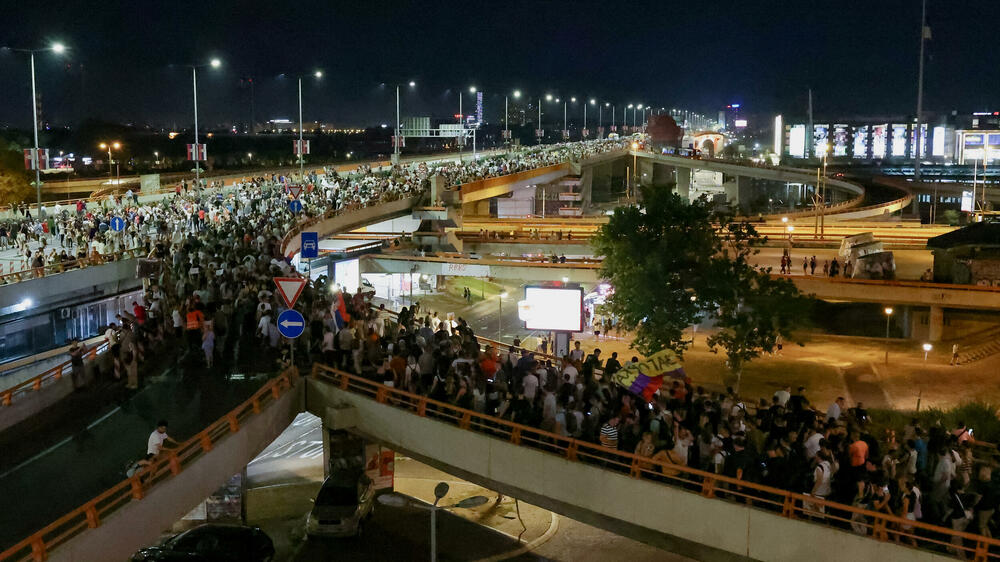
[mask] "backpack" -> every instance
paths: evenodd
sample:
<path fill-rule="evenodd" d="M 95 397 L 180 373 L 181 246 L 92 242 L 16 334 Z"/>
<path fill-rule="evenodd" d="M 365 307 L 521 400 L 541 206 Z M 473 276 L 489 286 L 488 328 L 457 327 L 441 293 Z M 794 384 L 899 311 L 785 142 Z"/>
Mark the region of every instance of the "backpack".
<path fill-rule="evenodd" d="M 576 434 L 579 428 L 578 422 L 576 417 L 572 411 L 568 412 L 565 412 L 566 428 L 566 433 L 572 436 Z"/>

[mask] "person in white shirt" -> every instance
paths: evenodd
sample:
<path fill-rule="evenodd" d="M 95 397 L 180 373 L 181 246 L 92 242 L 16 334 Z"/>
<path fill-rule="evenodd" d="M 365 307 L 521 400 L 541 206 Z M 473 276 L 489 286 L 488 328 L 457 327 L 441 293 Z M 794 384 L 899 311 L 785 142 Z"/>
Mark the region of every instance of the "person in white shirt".
<path fill-rule="evenodd" d="M 579 373 L 575 366 L 571 363 L 567 362 L 563 369 L 562 373 L 563 377 L 562 383 L 568 383 L 574 386 Z"/>
<path fill-rule="evenodd" d="M 778 404 L 784 407 L 788 404 L 787 403 L 791 396 L 791 386 L 787 386 L 782 389 L 775 392 L 774 396 L 778 398 Z"/>
<path fill-rule="evenodd" d="M 838 397 L 835 401 L 830 404 L 827 411 L 827 420 L 830 421 L 830 420 L 835 421 L 839 419 L 842 413 L 845 403 L 845 399 L 842 397 Z"/>
<path fill-rule="evenodd" d="M 577 340 L 574 344 L 574 349 L 570 351 L 569 355 L 570 361 L 575 363 L 583 361 L 584 353 L 581 347 L 581 343 Z"/>
<path fill-rule="evenodd" d="M 537 391 L 539 385 L 539 381 L 537 377 L 534 373 L 529 372 L 529 373 L 525 375 L 522 381 L 523 391 L 524 396 L 529 402 L 534 401 Z"/>
<path fill-rule="evenodd" d="M 150 435 L 147 444 L 147 454 L 158 455 L 162 450 L 165 444 L 176 446 L 180 444 L 168 436 L 166 432 L 167 428 L 167 421 L 162 420 L 157 423 L 157 426 Z"/>

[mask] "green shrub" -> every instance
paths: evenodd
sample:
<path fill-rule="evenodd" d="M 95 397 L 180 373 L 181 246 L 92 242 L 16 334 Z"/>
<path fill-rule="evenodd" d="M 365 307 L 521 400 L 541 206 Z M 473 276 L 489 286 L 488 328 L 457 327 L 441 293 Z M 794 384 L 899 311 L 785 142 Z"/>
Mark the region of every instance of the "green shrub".
<path fill-rule="evenodd" d="M 947 410 L 935 408 L 923 409 L 919 412 L 881 409 L 868 410 L 871 421 L 870 430 L 874 435 L 881 436 L 885 429 L 894 429 L 898 434 L 911 419 L 916 417 L 925 429 L 938 425 L 950 431 L 956 428 L 959 421 L 965 422 L 966 427 L 974 429 L 975 440 L 993 443 L 1000 443 L 1000 419 L 997 415 L 1000 406 L 985 402 L 972 401 Z"/>

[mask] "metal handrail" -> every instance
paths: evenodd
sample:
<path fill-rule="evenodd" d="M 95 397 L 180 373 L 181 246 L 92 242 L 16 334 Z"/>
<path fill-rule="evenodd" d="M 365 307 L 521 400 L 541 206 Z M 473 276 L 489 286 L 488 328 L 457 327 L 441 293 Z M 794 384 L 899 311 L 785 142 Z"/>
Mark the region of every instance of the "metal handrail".
<path fill-rule="evenodd" d="M 785 517 L 841 527 L 853 525 L 863 528 L 866 534 L 881 542 L 906 540 L 919 548 L 948 548 L 960 551 L 963 557 L 971 556 L 976 561 L 1000 559 L 1000 540 L 908 519 L 888 513 L 874 511 L 687 467 L 608 448 L 462 408 L 415 394 L 325 366 L 317 363 L 313 365 L 312 378 L 328 382 L 345 391 L 373 398 L 380 404 L 412 412 L 417 416 L 447 421 L 462 429 L 504 439 L 515 445 L 528 445 L 574 462 L 589 462 L 606 470 L 610 468 L 635 478 L 662 485 L 665 481 L 695 490 L 705 498 L 731 499 L 753 507 L 764 507 Z M 951 538 L 959 538 L 962 544 L 951 544 Z"/>
<path fill-rule="evenodd" d="M 175 448 L 166 450 L 156 457 L 149 466 L 138 472 L 0 553 L 0 561 L 12 560 L 41 562 L 47 559 L 52 550 L 86 530 L 99 527 L 111 513 L 133 501 L 140 501 L 158 484 L 178 474 L 214 447 L 217 443 L 231 434 L 238 432 L 246 420 L 262 412 L 264 407 L 277 401 L 284 392 L 294 387 L 298 377 L 298 368 L 291 367 L 269 381 L 248 399 L 197 434 Z"/>
<path fill-rule="evenodd" d="M 0 286 L 43 277 L 53 274 L 63 273 L 69 270 L 80 269 L 91 266 L 137 257 L 138 253 L 143 248 L 138 247 L 105 254 L 91 254 L 86 257 L 46 264 L 41 267 L 30 267 L 0 275 Z"/>

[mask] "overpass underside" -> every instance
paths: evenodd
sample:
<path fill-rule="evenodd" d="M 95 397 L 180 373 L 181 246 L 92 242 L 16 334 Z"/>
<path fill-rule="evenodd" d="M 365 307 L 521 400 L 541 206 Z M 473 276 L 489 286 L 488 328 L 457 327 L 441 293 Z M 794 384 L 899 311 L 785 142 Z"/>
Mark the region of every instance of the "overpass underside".
<path fill-rule="evenodd" d="M 379 254 L 364 256 L 360 262 L 360 272 L 364 274 L 373 273 L 442 275 L 489 278 L 530 282 L 555 281 L 579 283 L 597 283 L 600 279 L 597 266 L 582 267 L 572 264 L 535 263 L 507 261 L 465 259 L 425 258 Z"/>

